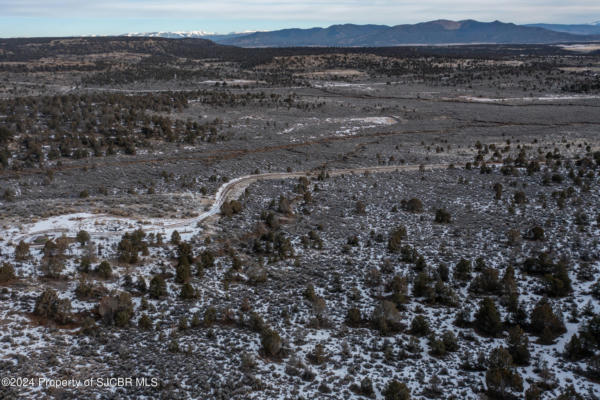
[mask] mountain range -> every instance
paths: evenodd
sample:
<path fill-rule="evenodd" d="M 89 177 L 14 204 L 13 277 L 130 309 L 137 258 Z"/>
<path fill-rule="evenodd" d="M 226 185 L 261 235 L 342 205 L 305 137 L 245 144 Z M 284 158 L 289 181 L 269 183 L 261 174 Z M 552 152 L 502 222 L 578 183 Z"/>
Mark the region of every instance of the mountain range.
<path fill-rule="evenodd" d="M 172 39 L 185 39 L 196 38 L 209 39 L 216 42 L 228 39 L 231 39 L 248 35 L 256 32 L 257 31 L 238 32 L 234 32 L 226 34 L 221 34 L 202 31 L 177 31 L 173 32 L 169 31 L 161 31 L 157 32 L 135 33 L 129 33 L 121 36 L 132 37 L 156 37 Z"/>
<path fill-rule="evenodd" d="M 600 41 L 600 24 L 582 25 L 555 25 L 549 24 L 519 25 L 497 21 L 487 23 L 473 20 L 454 21 L 444 20 L 437 20 L 411 25 L 356 25 L 352 24 L 334 25 L 327 28 L 318 28 L 302 29 L 296 28 L 271 31 L 233 33 L 229 34 L 213 34 L 200 31 L 190 32 L 162 32 L 129 34 L 125 36 L 141 36 L 175 38 L 200 38 L 209 39 L 217 43 L 242 47 L 309 47 L 314 46 L 337 47 L 377 47 L 407 45 L 437 45 L 460 44 L 542 44 L 591 41 Z"/>
<path fill-rule="evenodd" d="M 572 25 L 564 24 L 542 24 L 544 23 L 525 25 L 531 27 L 536 27 L 554 31 L 561 32 L 570 33 L 580 35 L 600 35 L 600 21 L 592 24 L 576 24 Z"/>

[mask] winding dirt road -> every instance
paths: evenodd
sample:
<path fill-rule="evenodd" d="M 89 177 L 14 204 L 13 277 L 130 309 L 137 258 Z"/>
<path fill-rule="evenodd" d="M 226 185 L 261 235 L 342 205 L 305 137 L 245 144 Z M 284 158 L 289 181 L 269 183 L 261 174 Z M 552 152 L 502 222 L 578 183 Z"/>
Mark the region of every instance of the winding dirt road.
<path fill-rule="evenodd" d="M 221 207 L 225 201 L 239 197 L 248 186 L 255 182 L 263 180 L 290 179 L 314 175 L 319 171 L 299 171 L 297 172 L 276 172 L 242 176 L 231 180 L 223 184 L 216 193 L 212 204 L 208 210 L 195 217 L 183 219 L 149 219 L 141 223 L 139 219 L 119 217 L 105 214 L 88 214 L 84 213 L 72 214 L 51 217 L 25 226 L 13 240 L 18 241 L 23 240 L 29 242 L 33 241 L 36 237 L 47 235 L 60 235 L 75 236 L 79 230 L 84 229 L 94 238 L 103 238 L 120 236 L 132 227 L 143 227 L 144 231 L 168 235 L 174 230 L 182 230 L 192 232 L 199 224 L 220 213 Z M 403 171 L 415 171 L 423 167 L 418 165 L 389 165 L 330 170 L 326 172 L 331 176 L 347 174 L 380 173 Z M 430 164 L 424 166 L 425 170 L 448 168 L 450 164 Z M 107 226 L 112 226 L 112 230 L 107 230 Z"/>

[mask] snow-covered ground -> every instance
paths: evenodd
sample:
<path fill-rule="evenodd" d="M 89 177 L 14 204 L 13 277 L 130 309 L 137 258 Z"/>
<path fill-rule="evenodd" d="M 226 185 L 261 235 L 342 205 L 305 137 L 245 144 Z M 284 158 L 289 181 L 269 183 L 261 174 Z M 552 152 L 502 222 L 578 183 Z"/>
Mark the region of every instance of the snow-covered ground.
<path fill-rule="evenodd" d="M 566 100 L 581 100 L 600 99 L 600 96 L 596 95 L 547 95 L 549 96 L 531 97 L 518 97 L 496 98 L 483 97 L 471 96 L 461 96 L 457 99 L 471 102 L 490 103 L 495 103 L 514 102 L 518 101 L 527 102 L 539 101 L 546 102 Z"/>

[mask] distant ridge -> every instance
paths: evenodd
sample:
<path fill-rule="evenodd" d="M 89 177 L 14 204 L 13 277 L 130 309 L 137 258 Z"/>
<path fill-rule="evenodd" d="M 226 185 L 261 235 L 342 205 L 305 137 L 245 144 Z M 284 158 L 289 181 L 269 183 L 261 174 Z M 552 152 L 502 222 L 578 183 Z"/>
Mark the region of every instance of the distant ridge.
<path fill-rule="evenodd" d="M 152 37 L 175 38 L 203 38 L 207 36 L 215 35 L 215 33 L 208 32 L 202 31 L 182 31 L 176 32 L 162 31 L 160 32 L 132 33 L 125 34 L 121 36 L 134 37 Z"/>
<path fill-rule="evenodd" d="M 177 31 L 173 32 L 169 31 L 149 32 L 143 33 L 128 33 L 120 36 L 133 37 L 156 37 L 172 39 L 183 39 L 198 38 L 207 39 L 215 41 L 220 41 L 249 35 L 257 31 L 240 32 L 236 32 L 225 34 L 221 34 L 203 31 Z"/>
<path fill-rule="evenodd" d="M 142 33 L 130 33 L 122 35 L 128 37 L 156 37 L 172 39 L 192 39 L 197 38 L 208 39 L 216 43 L 244 47 L 380 47 L 404 45 L 440 45 L 463 44 L 543 44 L 600 41 L 600 21 L 592 24 L 571 25 L 545 24 L 519 25 L 497 21 L 487 23 L 473 20 L 454 21 L 446 20 L 437 20 L 411 25 L 406 24 L 394 26 L 380 25 L 359 25 L 351 24 L 335 25 L 325 28 L 318 27 L 307 29 L 294 28 L 271 31 L 255 31 L 220 34 L 202 31 L 165 31 Z"/>
<path fill-rule="evenodd" d="M 600 40 L 600 35 L 578 35 L 566 32 L 559 32 L 535 26 L 524 26 L 496 21 L 488 23 L 471 20 L 458 21 L 439 20 L 411 25 L 399 25 L 390 27 L 385 25 L 334 25 L 327 28 L 295 29 L 288 29 L 266 32 L 259 32 L 233 37 L 209 38 L 219 43 L 245 47 L 278 47 L 311 46 L 376 47 L 404 45 L 433 45 L 456 44 L 542 44 Z"/>
<path fill-rule="evenodd" d="M 600 21 L 589 24 L 546 24 L 542 23 L 538 24 L 525 25 L 529 27 L 534 27 L 541 28 L 553 31 L 581 35 L 600 35 Z"/>

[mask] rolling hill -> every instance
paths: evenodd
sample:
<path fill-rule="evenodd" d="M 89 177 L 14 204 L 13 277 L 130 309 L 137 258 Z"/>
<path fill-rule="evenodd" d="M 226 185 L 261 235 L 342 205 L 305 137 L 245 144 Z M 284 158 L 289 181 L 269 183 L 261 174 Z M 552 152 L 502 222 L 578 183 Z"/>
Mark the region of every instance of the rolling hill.
<path fill-rule="evenodd" d="M 600 21 L 592 24 L 542 24 L 544 23 L 527 25 L 525 26 L 541 28 L 554 31 L 574 34 L 581 35 L 600 35 Z"/>
<path fill-rule="evenodd" d="M 334 25 L 327 28 L 295 29 L 288 29 L 266 32 L 257 32 L 241 36 L 212 39 L 219 43 L 245 47 L 275 47 L 308 46 L 373 47 L 407 45 L 429 45 L 486 43 L 509 44 L 526 44 L 533 43 L 542 44 L 600 40 L 600 35 L 577 35 L 565 32 L 559 32 L 538 27 L 523 26 L 496 21 L 488 23 L 471 20 L 459 21 L 438 20 L 412 25 L 399 25 L 395 26 L 375 25 Z"/>

